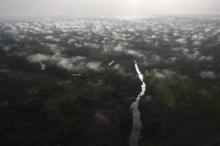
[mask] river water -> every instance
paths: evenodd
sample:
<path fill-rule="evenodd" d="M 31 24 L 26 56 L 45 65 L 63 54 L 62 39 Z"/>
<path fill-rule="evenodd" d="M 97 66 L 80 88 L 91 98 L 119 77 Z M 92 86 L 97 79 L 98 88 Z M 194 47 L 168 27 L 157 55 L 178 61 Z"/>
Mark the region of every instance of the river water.
<path fill-rule="evenodd" d="M 141 118 L 141 117 L 140 113 L 141 114 L 139 110 L 139 102 L 141 97 L 145 94 L 146 86 L 145 82 L 144 81 L 144 77 L 140 70 L 139 69 L 138 65 L 136 61 L 134 61 L 135 65 L 135 68 L 139 78 L 142 83 L 141 88 L 141 90 L 135 101 L 131 104 L 132 114 L 132 119 L 133 117 L 132 124 L 132 130 L 131 132 L 129 145 L 132 146 L 136 146 L 140 145 L 138 143 L 142 128 L 142 122 L 140 118 Z"/>

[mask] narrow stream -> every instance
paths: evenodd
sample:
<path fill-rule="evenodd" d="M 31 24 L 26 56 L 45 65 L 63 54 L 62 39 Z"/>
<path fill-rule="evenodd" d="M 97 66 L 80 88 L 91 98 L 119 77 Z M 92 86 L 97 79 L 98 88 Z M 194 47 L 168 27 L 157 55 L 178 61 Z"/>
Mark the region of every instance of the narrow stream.
<path fill-rule="evenodd" d="M 144 77 L 142 73 L 140 71 L 136 61 L 134 61 L 135 65 L 136 73 L 137 71 L 138 76 L 142 83 L 141 87 L 141 91 L 134 102 L 131 105 L 133 121 L 132 126 L 132 130 L 131 132 L 129 145 L 132 146 L 138 146 L 138 141 L 141 133 L 142 127 L 142 122 L 140 118 L 141 117 L 140 112 L 138 108 L 139 108 L 139 102 L 141 97 L 145 94 L 146 86 L 145 82 L 144 81 Z"/>

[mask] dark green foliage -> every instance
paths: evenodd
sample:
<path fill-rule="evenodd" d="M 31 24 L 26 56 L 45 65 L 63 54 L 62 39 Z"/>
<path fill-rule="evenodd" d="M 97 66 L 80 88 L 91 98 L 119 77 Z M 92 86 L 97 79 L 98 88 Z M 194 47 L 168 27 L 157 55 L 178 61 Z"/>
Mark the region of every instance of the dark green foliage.
<path fill-rule="evenodd" d="M 167 78 L 163 79 L 152 77 L 145 81 L 151 85 L 149 90 L 151 97 L 151 101 L 143 99 L 141 103 L 142 119 L 144 124 L 143 135 L 141 142 L 144 145 L 160 146 L 161 145 L 179 145 L 183 146 L 190 145 L 198 145 L 198 144 L 206 146 L 214 144 L 218 142 L 219 138 L 219 134 L 220 125 L 219 127 L 220 117 L 219 118 L 220 111 L 219 104 L 220 106 L 219 98 L 220 92 L 218 83 L 215 83 L 211 80 L 201 80 L 182 78 L 178 74 L 170 79 Z M 201 137 L 205 139 L 201 140 Z"/>

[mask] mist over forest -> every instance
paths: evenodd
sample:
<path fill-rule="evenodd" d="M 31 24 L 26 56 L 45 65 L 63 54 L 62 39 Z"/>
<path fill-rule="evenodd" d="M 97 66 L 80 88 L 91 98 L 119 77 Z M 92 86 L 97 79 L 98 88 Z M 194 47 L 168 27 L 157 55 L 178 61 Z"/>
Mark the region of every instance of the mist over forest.
<path fill-rule="evenodd" d="M 3 0 L 0 3 L 0 146 L 7 146 L 220 146 L 220 15 L 220 3 L 216 0 L 194 0 L 190 1 L 158 0 L 153 1 L 133 0 L 106 1 L 94 0 L 89 1 L 85 0 L 77 2 L 66 0 L 62 2 L 47 0 L 31 1 L 21 0 L 17 1 Z"/>

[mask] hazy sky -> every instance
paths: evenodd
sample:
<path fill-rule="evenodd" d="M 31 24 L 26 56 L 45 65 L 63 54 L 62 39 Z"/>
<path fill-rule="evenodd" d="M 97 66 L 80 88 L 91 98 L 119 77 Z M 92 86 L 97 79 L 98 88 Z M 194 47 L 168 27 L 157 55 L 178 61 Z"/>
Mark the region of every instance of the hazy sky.
<path fill-rule="evenodd" d="M 220 0 L 0 0 L 0 16 L 4 17 L 7 16 L 68 16 L 78 16 L 76 17 L 85 16 L 127 16 L 153 14 L 187 14 L 185 15 L 192 14 L 220 14 Z"/>

